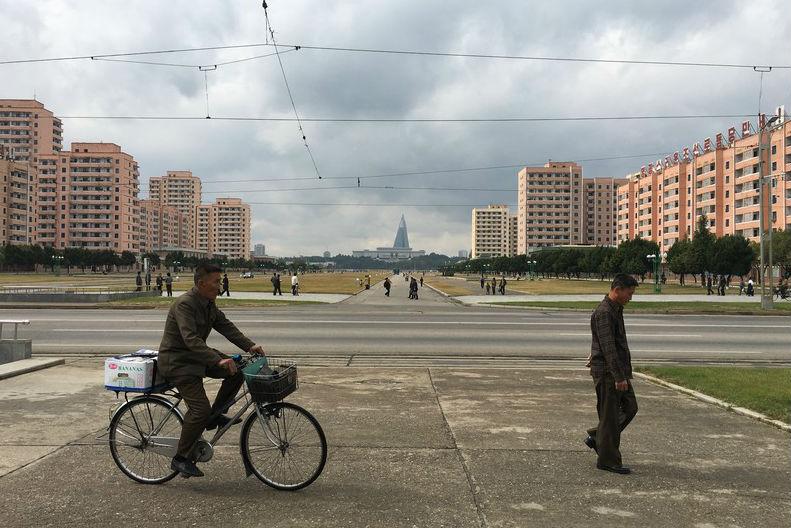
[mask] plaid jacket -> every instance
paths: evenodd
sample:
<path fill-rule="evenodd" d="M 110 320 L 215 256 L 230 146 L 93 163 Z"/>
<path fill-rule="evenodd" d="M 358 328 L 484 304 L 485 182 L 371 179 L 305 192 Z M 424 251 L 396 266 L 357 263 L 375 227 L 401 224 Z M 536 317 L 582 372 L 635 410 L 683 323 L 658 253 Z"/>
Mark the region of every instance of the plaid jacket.
<path fill-rule="evenodd" d="M 590 364 L 591 377 L 600 378 L 610 373 L 617 382 L 632 378 L 631 358 L 627 340 L 623 316 L 623 306 L 611 300 L 606 296 L 591 316 L 591 326 L 592 338 Z"/>

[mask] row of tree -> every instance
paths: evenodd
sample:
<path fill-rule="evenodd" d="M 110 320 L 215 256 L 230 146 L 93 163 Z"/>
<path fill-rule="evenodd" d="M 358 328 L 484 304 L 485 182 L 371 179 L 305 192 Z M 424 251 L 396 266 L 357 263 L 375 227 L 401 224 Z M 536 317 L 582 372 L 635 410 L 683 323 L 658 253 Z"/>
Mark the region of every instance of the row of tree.
<path fill-rule="evenodd" d="M 523 274 L 536 273 L 545 277 L 564 277 L 568 278 L 595 277 L 603 279 L 618 273 L 625 273 L 644 277 L 653 271 L 653 262 L 647 255 L 659 255 L 659 246 L 654 242 L 637 238 L 622 243 L 616 247 L 566 248 L 550 248 L 528 255 L 508 257 L 482 258 L 461 262 L 443 269 L 446 273 L 463 272 L 480 274 L 493 273 Z M 696 282 L 699 275 L 709 274 L 731 276 L 751 275 L 758 280 L 760 263 L 758 244 L 750 241 L 740 235 L 726 235 L 718 238 L 708 230 L 708 219 L 702 216 L 692 237 L 675 242 L 667 252 L 662 271 L 668 270 L 680 277 L 683 283 L 684 275 L 692 275 Z M 788 278 L 791 274 L 791 230 L 773 232 L 772 248 L 774 264 L 780 268 L 781 276 Z"/>

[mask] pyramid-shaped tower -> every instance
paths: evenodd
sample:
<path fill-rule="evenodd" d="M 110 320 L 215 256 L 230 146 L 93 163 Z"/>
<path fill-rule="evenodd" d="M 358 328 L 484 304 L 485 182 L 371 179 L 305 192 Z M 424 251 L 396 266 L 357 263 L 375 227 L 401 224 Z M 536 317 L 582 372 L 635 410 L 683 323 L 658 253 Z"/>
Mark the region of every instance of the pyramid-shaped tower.
<path fill-rule="evenodd" d="M 407 228 L 405 220 L 404 215 L 402 214 L 393 246 L 393 248 L 402 249 L 410 249 L 408 237 Z"/>

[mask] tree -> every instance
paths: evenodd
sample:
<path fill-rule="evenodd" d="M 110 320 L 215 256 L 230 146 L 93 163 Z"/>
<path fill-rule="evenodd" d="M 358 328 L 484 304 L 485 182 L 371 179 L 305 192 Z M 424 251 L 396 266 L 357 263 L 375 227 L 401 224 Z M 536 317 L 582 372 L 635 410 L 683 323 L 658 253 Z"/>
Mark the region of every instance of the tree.
<path fill-rule="evenodd" d="M 693 236 L 689 258 L 689 271 L 693 276 L 704 273 L 711 270 L 711 256 L 716 237 L 708 228 L 708 218 L 703 214 L 698 220 L 697 228 Z M 701 280 L 701 284 L 704 285 L 705 281 Z"/>
<path fill-rule="evenodd" d="M 750 270 L 755 256 L 749 241 L 740 235 L 726 235 L 715 240 L 711 247 L 710 258 L 710 271 L 717 274 L 730 276 L 735 275 L 741 276 L 747 274 Z"/>
<path fill-rule="evenodd" d="M 781 278 L 788 278 L 791 274 L 791 230 L 773 231 L 772 238 L 773 262 L 780 267 L 780 274 Z"/>
<path fill-rule="evenodd" d="M 684 285 L 684 275 L 691 272 L 691 266 L 690 262 L 691 250 L 691 241 L 688 239 L 680 239 L 675 242 L 668 251 L 667 258 L 668 268 L 674 273 L 679 276 L 680 283 Z"/>
<path fill-rule="evenodd" d="M 158 267 L 161 261 L 160 257 L 157 253 L 151 252 L 147 252 L 141 255 L 141 261 L 147 258 L 149 259 L 149 264 L 154 267 Z"/>
<path fill-rule="evenodd" d="M 120 258 L 120 264 L 127 267 L 130 267 L 136 263 L 137 259 L 135 254 L 129 251 L 122 251 Z"/>

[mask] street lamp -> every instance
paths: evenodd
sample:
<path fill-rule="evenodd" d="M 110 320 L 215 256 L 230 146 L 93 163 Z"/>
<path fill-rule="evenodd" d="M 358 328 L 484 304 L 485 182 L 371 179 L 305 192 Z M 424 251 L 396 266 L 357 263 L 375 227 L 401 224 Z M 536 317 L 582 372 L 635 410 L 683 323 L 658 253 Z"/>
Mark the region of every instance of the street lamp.
<path fill-rule="evenodd" d="M 759 148 L 758 158 L 759 172 L 759 229 L 760 251 L 761 305 L 762 309 L 773 309 L 772 246 L 772 235 L 773 227 L 771 209 L 771 185 L 770 183 L 769 216 L 769 223 L 768 244 L 769 248 L 768 263 L 768 283 L 769 288 L 767 293 L 765 274 L 766 265 L 765 223 L 766 217 L 765 206 L 765 183 L 763 154 L 764 148 L 763 138 L 765 129 L 778 119 L 779 115 L 775 115 L 760 127 L 758 140 Z"/>
<path fill-rule="evenodd" d="M 538 263 L 534 260 L 530 260 L 529 262 L 528 260 L 530 274 L 531 274 L 530 280 L 534 280 L 537 279 L 536 264 Z"/>
<path fill-rule="evenodd" d="M 655 285 L 654 290 L 657 293 L 661 293 L 661 285 L 659 279 L 659 266 L 661 259 L 660 255 L 651 254 L 646 256 L 652 263 L 653 267 L 654 281 Z"/>

